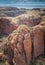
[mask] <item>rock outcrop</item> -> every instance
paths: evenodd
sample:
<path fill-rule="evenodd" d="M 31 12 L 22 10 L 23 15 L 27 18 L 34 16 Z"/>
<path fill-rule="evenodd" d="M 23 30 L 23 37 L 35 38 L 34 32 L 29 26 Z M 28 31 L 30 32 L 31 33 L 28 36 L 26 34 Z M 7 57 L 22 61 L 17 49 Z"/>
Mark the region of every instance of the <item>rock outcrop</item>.
<path fill-rule="evenodd" d="M 6 17 L 1 18 L 0 16 L 0 35 L 1 37 L 1 34 L 7 35 L 8 33 L 8 36 L 6 40 L 6 44 L 3 45 L 2 42 L 3 44 L 3 40 L 2 40 L 0 36 L 0 46 L 1 46 L 0 48 L 3 49 L 1 47 L 3 47 L 4 57 L 1 53 L 0 55 L 0 59 L 2 62 L 2 55 L 4 59 L 7 60 L 10 65 L 30 65 L 31 60 L 35 59 L 36 58 L 40 55 L 45 55 L 45 9 L 43 12 L 43 9 L 33 9 L 33 11 L 31 10 L 28 11 L 28 8 L 27 10 L 21 9 L 22 10 L 16 9 L 16 11 L 14 7 L 12 11 L 12 8 L 10 8 L 6 10 L 4 9 L 5 15 L 6 14 L 5 16 L 7 15 L 8 16 L 16 16 L 18 17 L 12 17 L 14 18 L 10 17 L 11 18 L 7 17 Z M 7 14 L 5 11 L 7 11 L 7 10 L 11 12 L 7 12 Z M 2 17 L 4 14 L 2 14 L 3 12 L 1 14 Z M 21 13 L 26 13 L 24 14 Z M 21 15 L 18 14 L 23 14 Z M 2 10 L 3 11 L 3 7 Z M 18 16 L 16 15 L 20 15 Z M 15 11 L 17 12 L 14 12 Z"/>
<path fill-rule="evenodd" d="M 30 26 L 31 27 L 37 25 L 41 22 L 41 17 L 39 17 L 31 16 L 33 17 L 29 16 L 27 17 L 21 17 L 17 18 L 20 20 L 16 22 L 18 23 L 16 24 L 20 25 L 24 24 Z"/>
<path fill-rule="evenodd" d="M 25 25 L 20 25 L 17 30 L 16 30 L 11 34 L 9 36 L 7 42 L 4 46 L 4 54 L 8 57 L 6 58 L 10 58 L 6 60 L 8 60 L 8 62 L 11 60 L 14 64 L 15 65 L 15 64 L 18 65 L 29 65 L 31 60 L 31 58 L 32 46 L 30 33 L 30 29 Z"/>
<path fill-rule="evenodd" d="M 32 57 L 36 57 L 35 58 L 40 55 L 44 54 L 44 37 L 43 26 L 39 25 L 37 26 L 35 26 L 34 31 L 34 39 L 33 43 L 34 47 L 34 56 Z"/>
<path fill-rule="evenodd" d="M 38 56 L 43 54 L 43 56 L 45 51 L 44 50 L 45 45 L 44 47 L 45 43 L 44 45 L 44 38 L 45 40 L 44 35 L 43 26 L 42 25 L 38 25 L 34 27 L 31 29 L 27 26 L 25 25 L 20 25 L 17 29 L 12 32 L 14 33 L 9 34 L 7 41 L 8 42 L 4 45 L 3 49 L 4 47 L 4 53 L 6 57 L 6 58 L 10 64 L 11 62 L 15 65 L 15 64 L 20 65 L 30 65 L 30 61 Z"/>
<path fill-rule="evenodd" d="M 11 21 L 8 19 L 4 18 L 0 18 L 0 34 L 9 34 L 10 33 L 17 28 L 17 25 L 13 23 L 11 25 Z"/>

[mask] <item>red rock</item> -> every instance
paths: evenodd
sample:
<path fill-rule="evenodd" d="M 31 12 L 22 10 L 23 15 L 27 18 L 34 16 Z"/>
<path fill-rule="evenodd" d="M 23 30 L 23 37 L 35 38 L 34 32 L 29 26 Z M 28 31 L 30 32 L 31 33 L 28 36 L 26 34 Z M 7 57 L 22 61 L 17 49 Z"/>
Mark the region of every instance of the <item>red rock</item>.
<path fill-rule="evenodd" d="M 19 34 L 18 39 L 17 47 L 20 53 L 23 53 L 23 37 L 24 36 L 20 35 Z"/>
<path fill-rule="evenodd" d="M 42 30 L 42 27 L 41 26 L 37 26 L 36 28 L 35 26 L 34 35 L 34 44 L 33 42 L 34 48 L 34 57 L 36 57 L 42 54 L 44 54 L 44 34 Z"/>
<path fill-rule="evenodd" d="M 9 19 L 4 18 L 0 18 L 0 34 L 9 34 L 10 33 L 18 27 L 16 24 L 10 22 L 12 21 Z"/>
<path fill-rule="evenodd" d="M 32 53 L 31 55 L 32 49 L 31 37 L 30 34 L 25 34 L 24 38 L 25 37 L 23 44 L 24 42 L 24 48 L 26 55 L 28 65 L 29 65 L 31 60 L 31 57 Z"/>
<path fill-rule="evenodd" d="M 8 41 L 6 45 L 4 45 L 4 55 L 8 57 L 9 57 L 8 61 L 13 62 L 14 65 L 16 64 L 19 65 L 29 65 L 32 57 L 32 53 L 34 58 L 42 54 L 44 54 L 44 34 L 42 29 L 43 29 L 41 25 L 38 25 L 32 28 L 32 30 L 28 27 L 25 25 L 20 25 L 17 29 L 10 34 L 9 33 L 8 40 Z M 33 51 L 32 48 L 32 43 L 34 47 L 33 46 Z M 32 33 L 32 34 L 31 35 L 31 33 Z"/>
<path fill-rule="evenodd" d="M 18 42 L 17 47 L 20 53 L 23 53 L 23 49 L 21 43 L 19 43 Z"/>
<path fill-rule="evenodd" d="M 28 52 L 24 51 L 24 44 L 23 44 L 23 41 L 24 41 L 24 36 L 25 36 L 25 34 L 27 34 L 29 32 L 30 33 L 29 31 L 31 30 L 26 25 L 22 25 L 18 27 L 18 29 L 16 31 L 13 31 L 13 33 L 10 34 L 10 35 L 8 36 L 8 41 L 6 46 L 4 46 L 4 51 L 5 53 L 4 54 L 7 56 L 8 55 L 10 57 L 8 61 L 10 61 L 10 58 L 12 58 L 14 64 L 15 65 L 15 61 L 17 65 L 27 65 L 27 63 L 26 60 L 28 61 L 28 57 L 30 62 L 30 57 L 29 56 L 32 56 L 29 53 L 31 53 L 31 48 L 30 51 L 28 51 L 31 46 L 31 42 L 30 39 L 29 40 L 27 39 L 28 44 L 27 45 L 29 45 L 29 48 L 27 48 L 27 50 Z M 25 52 L 26 52 L 27 55 L 27 59 L 26 59 Z M 29 34 L 26 38 L 30 38 Z M 8 53 L 6 54 L 6 52 Z M 30 42 L 30 43 L 29 42 Z M 30 45 L 29 44 L 30 44 Z M 13 55 L 12 55 L 13 54 Z M 10 56 L 11 55 L 11 56 Z"/>
<path fill-rule="evenodd" d="M 17 49 L 15 47 L 14 53 L 14 57 L 13 61 L 14 65 L 16 64 L 17 65 L 26 65 L 25 58 L 24 54 L 21 55 Z"/>

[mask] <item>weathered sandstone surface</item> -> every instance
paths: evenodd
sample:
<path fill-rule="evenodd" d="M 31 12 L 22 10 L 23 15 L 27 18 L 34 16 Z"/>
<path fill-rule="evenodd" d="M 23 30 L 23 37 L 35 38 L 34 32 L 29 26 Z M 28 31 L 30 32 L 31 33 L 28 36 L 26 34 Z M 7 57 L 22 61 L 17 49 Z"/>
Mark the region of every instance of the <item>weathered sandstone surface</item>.
<path fill-rule="evenodd" d="M 24 25 L 20 25 L 17 29 L 12 32 L 14 33 L 9 34 L 7 41 L 8 42 L 4 45 L 3 49 L 4 47 L 4 53 L 6 57 L 6 58 L 10 64 L 11 62 L 15 65 L 15 64 L 20 65 L 30 65 L 30 60 L 31 62 L 32 58 L 35 58 L 40 55 L 44 54 L 44 46 L 45 48 L 44 43 L 44 38 L 45 40 L 44 35 L 43 26 L 39 25 L 36 26 L 32 28 L 32 31 L 28 26 Z"/>

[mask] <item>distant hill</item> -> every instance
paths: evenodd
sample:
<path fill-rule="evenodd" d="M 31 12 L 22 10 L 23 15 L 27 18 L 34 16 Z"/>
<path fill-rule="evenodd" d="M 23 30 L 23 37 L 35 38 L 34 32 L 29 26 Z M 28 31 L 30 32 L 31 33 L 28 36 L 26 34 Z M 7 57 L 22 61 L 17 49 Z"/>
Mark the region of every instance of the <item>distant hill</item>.
<path fill-rule="evenodd" d="M 6 16 L 10 17 L 14 17 L 22 14 L 26 12 L 25 10 L 27 9 L 21 9 L 14 7 L 0 7 L 0 17 L 6 17 Z"/>

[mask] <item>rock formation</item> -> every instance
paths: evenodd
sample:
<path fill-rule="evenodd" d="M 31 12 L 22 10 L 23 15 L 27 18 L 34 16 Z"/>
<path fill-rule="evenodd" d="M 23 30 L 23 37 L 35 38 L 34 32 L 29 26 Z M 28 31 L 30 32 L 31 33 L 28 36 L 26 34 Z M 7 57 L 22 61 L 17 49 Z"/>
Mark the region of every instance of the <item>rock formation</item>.
<path fill-rule="evenodd" d="M 12 23 L 11 25 L 11 21 L 8 19 L 4 18 L 0 18 L 0 34 L 9 34 L 10 33 L 17 28 L 17 25 Z"/>
<path fill-rule="evenodd" d="M 17 18 L 20 20 L 16 22 L 18 23 L 16 24 L 20 25 L 24 24 L 30 26 L 31 27 L 37 25 L 41 22 L 41 17 L 37 17 L 37 18 L 34 16 L 30 17 L 32 16 L 27 16 L 29 17 L 21 17 Z"/>
<path fill-rule="evenodd" d="M 40 55 L 44 54 L 45 50 L 44 52 L 45 47 L 44 49 L 45 45 L 44 47 L 45 43 L 44 45 L 45 41 L 44 43 L 45 39 L 44 41 L 44 34 L 45 34 L 43 30 L 43 26 L 42 25 L 38 25 L 31 28 L 31 29 L 26 25 L 20 25 L 17 29 L 12 32 L 14 33 L 9 34 L 7 41 L 3 48 L 4 48 L 3 51 L 4 49 L 4 53 L 6 57 L 5 57 L 8 61 L 10 63 L 11 65 L 11 63 L 15 65 L 15 64 L 18 65 L 30 65 L 30 60 L 31 62 L 32 58 L 35 58 Z"/>
<path fill-rule="evenodd" d="M 40 55 L 45 55 L 45 9 L 44 12 L 42 8 L 41 10 L 39 9 L 33 9 L 33 12 L 31 9 L 30 12 L 27 10 L 22 11 L 23 9 L 20 10 L 16 9 L 16 11 L 13 7 L 14 12 L 12 12 L 11 13 L 12 9 L 11 7 L 9 10 L 7 8 L 7 10 L 4 9 L 4 13 L 6 11 L 8 11 L 6 10 L 11 11 L 4 14 L 8 15 L 6 16 L 16 16 L 18 17 L 15 17 L 11 18 L 13 17 L 10 18 L 6 17 L 0 18 L 0 37 L 2 33 L 3 34 L 7 35 L 8 33 L 7 41 L 6 39 L 6 44 L 4 44 L 4 47 L 2 43 L 3 43 L 1 38 L 0 40 L 0 46 L 2 44 L 4 55 L 0 54 L 0 58 L 1 62 L 3 57 L 4 58 L 3 61 L 4 59 L 7 60 L 10 65 L 30 65 L 31 60 L 35 59 L 36 58 Z M 19 14 L 23 14 L 22 15 L 18 16 L 16 15 L 19 15 Z M 20 13 L 18 14 L 17 14 L 18 12 Z M 24 14 L 21 13 L 26 13 Z M 0 48 L 2 49 L 1 46 Z M 3 12 L 3 9 L 2 10 Z"/>
<path fill-rule="evenodd" d="M 6 59 L 9 61 L 7 62 L 11 61 L 15 64 L 13 65 L 17 64 L 15 65 L 29 65 L 31 60 L 31 58 L 32 46 L 30 33 L 30 29 L 25 25 L 20 25 L 17 30 L 16 30 L 11 34 L 9 36 L 7 42 L 4 46 L 4 53 L 7 57 L 8 58 L 10 59 Z"/>
<path fill-rule="evenodd" d="M 6 58 L 10 64 L 12 62 L 13 64 L 16 65 L 14 64 L 21 65 L 30 65 L 30 62 L 32 58 L 35 58 L 40 55 L 44 54 L 44 46 L 45 48 L 44 43 L 44 35 L 43 26 L 42 25 L 38 25 L 32 28 L 32 30 L 28 27 L 25 25 L 20 25 L 17 29 L 12 32 L 14 33 L 9 34 L 7 41 L 8 42 L 4 45 L 3 49 L 4 47 L 3 51 L 4 49 L 4 53 L 6 57 Z M 10 62 L 10 61 L 11 61 L 11 62 Z"/>
<path fill-rule="evenodd" d="M 39 26 L 35 26 L 34 31 L 34 39 L 33 43 L 34 47 L 34 57 L 36 57 L 40 55 L 44 54 L 44 37 L 43 26 L 37 25 Z"/>

